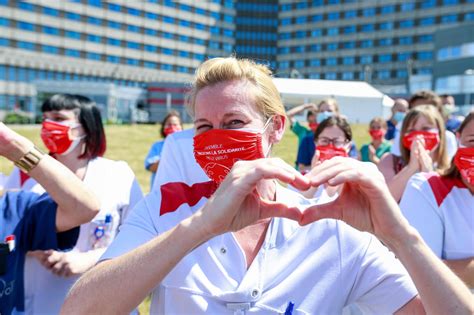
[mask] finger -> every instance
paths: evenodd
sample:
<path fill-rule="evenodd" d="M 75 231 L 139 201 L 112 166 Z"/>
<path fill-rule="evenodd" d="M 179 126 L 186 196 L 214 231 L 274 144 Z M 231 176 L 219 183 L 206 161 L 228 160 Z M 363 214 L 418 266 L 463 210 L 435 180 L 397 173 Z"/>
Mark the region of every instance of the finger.
<path fill-rule="evenodd" d="M 353 164 L 349 159 L 343 158 L 337 158 L 337 157 L 330 160 L 324 162 L 319 166 L 314 169 L 313 175 L 311 179 L 311 186 L 318 186 L 322 184 L 326 183 L 332 178 L 338 174 L 344 171 L 354 168 Z M 338 161 L 331 161 L 336 160 Z"/>
<path fill-rule="evenodd" d="M 318 220 L 325 219 L 333 219 L 342 220 L 342 213 L 336 203 L 337 198 L 336 200 L 332 201 L 328 203 L 319 205 L 315 205 L 306 209 L 303 213 L 300 222 L 299 220 L 300 225 L 306 225 Z"/>
<path fill-rule="evenodd" d="M 260 202 L 260 219 L 275 217 L 281 217 L 290 219 L 299 222 L 302 216 L 301 210 L 296 207 L 289 206 L 283 203 L 261 199 Z"/>
<path fill-rule="evenodd" d="M 248 183 L 251 184 L 252 188 L 256 185 L 257 182 L 263 179 L 276 179 L 293 186 L 298 189 L 308 189 L 310 185 L 309 180 L 300 173 L 293 168 L 288 166 L 285 162 L 282 163 L 274 161 L 259 161 L 265 163 L 259 163 L 258 165 L 254 170 L 250 170 L 250 173 L 248 177 Z"/>

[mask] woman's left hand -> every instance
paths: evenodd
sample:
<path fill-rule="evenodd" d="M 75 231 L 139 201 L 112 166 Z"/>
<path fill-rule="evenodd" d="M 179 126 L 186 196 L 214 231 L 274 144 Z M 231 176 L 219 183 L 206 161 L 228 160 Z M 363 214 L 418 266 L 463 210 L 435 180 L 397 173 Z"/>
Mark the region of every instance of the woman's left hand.
<path fill-rule="evenodd" d="M 35 255 L 43 266 L 48 269 L 53 273 L 59 276 L 64 277 L 68 277 L 81 274 L 87 271 L 92 266 L 85 257 L 81 257 L 81 253 L 71 252 L 63 252 L 51 250 L 46 250 L 41 253 L 43 254 Z"/>
<path fill-rule="evenodd" d="M 338 198 L 331 202 L 310 207 L 303 214 L 300 224 L 305 225 L 317 220 L 325 218 L 332 218 L 342 220 L 360 230 L 373 233 L 385 242 L 396 241 L 405 234 L 409 225 L 402 215 L 396 202 L 391 195 L 383 176 L 374 164 L 369 162 L 361 162 L 354 159 L 337 157 L 324 162 L 315 168 L 306 176 L 311 178 L 311 185 L 327 184 L 331 186 L 344 185 Z"/>

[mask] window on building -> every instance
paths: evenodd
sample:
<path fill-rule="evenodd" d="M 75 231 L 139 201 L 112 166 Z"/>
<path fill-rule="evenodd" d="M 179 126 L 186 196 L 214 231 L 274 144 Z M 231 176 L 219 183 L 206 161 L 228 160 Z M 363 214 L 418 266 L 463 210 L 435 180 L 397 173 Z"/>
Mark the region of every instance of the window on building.
<path fill-rule="evenodd" d="M 344 13 L 344 18 L 347 19 L 356 18 L 357 16 L 357 10 L 349 10 Z"/>
<path fill-rule="evenodd" d="M 375 8 L 373 7 L 369 8 L 366 8 L 362 10 L 362 15 L 366 17 L 368 17 L 375 16 L 376 12 Z"/>
<path fill-rule="evenodd" d="M 80 15 L 76 13 L 70 12 L 66 12 L 65 15 L 66 18 L 70 20 L 79 21 L 81 20 L 81 15 Z"/>
<path fill-rule="evenodd" d="M 382 30 L 393 30 L 394 26 L 394 23 L 390 21 L 391 22 L 384 22 L 379 24 L 379 29 Z"/>
<path fill-rule="evenodd" d="M 343 48 L 346 49 L 354 49 L 356 48 L 356 44 L 355 41 L 348 41 L 343 43 Z"/>
<path fill-rule="evenodd" d="M 290 48 L 288 47 L 280 47 L 279 49 L 278 47 L 278 52 L 281 54 L 286 54 L 290 53 Z"/>
<path fill-rule="evenodd" d="M 312 44 L 310 47 L 310 51 L 313 52 L 317 52 L 322 50 L 322 45 L 320 44 Z"/>
<path fill-rule="evenodd" d="M 452 14 L 448 15 L 445 15 L 441 17 L 441 22 L 444 23 L 453 23 L 457 22 L 457 14 Z"/>
<path fill-rule="evenodd" d="M 370 55 L 364 55 L 360 57 L 360 63 L 363 64 L 371 64 L 373 61 L 373 57 Z"/>
<path fill-rule="evenodd" d="M 345 80 L 353 80 L 354 78 L 354 73 L 352 72 L 343 72 L 342 75 L 342 79 Z"/>
<path fill-rule="evenodd" d="M 406 78 L 408 77 L 408 73 L 407 70 L 401 69 L 400 69 L 396 71 L 396 77 L 399 78 Z"/>
<path fill-rule="evenodd" d="M 378 44 L 380 46 L 388 46 L 392 45 L 392 41 L 393 42 L 392 38 L 381 38 L 383 39 L 379 39 Z"/>
<path fill-rule="evenodd" d="M 443 5 L 454 5 L 459 4 L 459 0 L 444 0 L 442 1 Z"/>
<path fill-rule="evenodd" d="M 397 60 L 400 61 L 406 61 L 410 59 L 412 54 L 411 52 L 401 52 L 397 54 Z"/>
<path fill-rule="evenodd" d="M 90 16 L 87 17 L 87 22 L 90 24 L 101 26 L 102 24 L 102 19 Z"/>
<path fill-rule="evenodd" d="M 113 21 L 108 21 L 108 27 L 116 29 L 121 29 L 122 25 L 121 27 L 121 23 Z"/>
<path fill-rule="evenodd" d="M 89 34 L 87 36 L 87 40 L 93 42 L 100 43 L 102 41 L 102 37 L 97 35 Z"/>
<path fill-rule="evenodd" d="M 27 2 L 21 1 L 17 4 L 21 10 L 32 11 L 32 12 L 35 11 L 36 7 L 35 5 Z"/>
<path fill-rule="evenodd" d="M 385 5 L 387 6 L 382 6 L 380 10 L 380 12 L 382 15 L 394 13 L 395 11 L 395 5 Z"/>
<path fill-rule="evenodd" d="M 18 41 L 17 43 L 17 47 L 21 49 L 31 50 L 35 50 L 36 46 L 34 43 L 22 41 Z"/>
<path fill-rule="evenodd" d="M 59 51 L 58 47 L 47 45 L 43 45 L 42 47 L 42 51 L 49 54 L 59 54 Z"/>
<path fill-rule="evenodd" d="M 312 16 L 311 17 L 311 21 L 314 22 L 319 22 L 323 20 L 323 15 L 321 14 L 316 14 Z"/>
<path fill-rule="evenodd" d="M 127 8 L 127 13 L 131 15 L 137 16 L 141 16 L 141 11 L 137 9 L 133 8 Z"/>
<path fill-rule="evenodd" d="M 127 30 L 131 32 L 134 32 L 139 33 L 140 31 L 140 27 L 135 25 L 132 25 L 128 24 L 127 26 Z"/>
<path fill-rule="evenodd" d="M 292 19 L 290 18 L 284 18 L 282 19 L 281 20 L 281 25 L 290 25 L 292 23 Z"/>
<path fill-rule="evenodd" d="M 428 17 L 420 19 L 420 26 L 427 26 L 434 25 L 435 23 L 435 18 L 433 17 Z"/>
<path fill-rule="evenodd" d="M 377 72 L 377 78 L 380 79 L 389 79 L 390 77 L 390 70 L 380 70 L 378 71 Z"/>
<path fill-rule="evenodd" d="M 282 61 L 280 62 L 279 63 L 279 69 L 288 69 L 289 67 L 289 62 L 287 61 Z"/>
<path fill-rule="evenodd" d="M 35 25 L 34 24 L 21 21 L 19 22 L 18 23 L 18 27 L 23 30 L 32 31 L 36 30 L 35 29 Z"/>
<path fill-rule="evenodd" d="M 326 59 L 326 65 L 329 66 L 336 66 L 337 64 L 337 58 L 335 57 L 330 57 Z"/>
<path fill-rule="evenodd" d="M 158 31 L 153 29 L 145 28 L 144 31 L 146 35 L 152 36 L 156 36 L 158 35 Z"/>
<path fill-rule="evenodd" d="M 298 16 L 300 17 L 296 17 L 295 22 L 297 24 L 302 24 L 307 23 L 307 16 Z"/>
<path fill-rule="evenodd" d="M 0 46 L 10 46 L 10 40 L 5 38 L 0 38 Z"/>
<path fill-rule="evenodd" d="M 421 51 L 417 53 L 417 59 L 420 60 L 432 60 L 433 58 L 433 53 L 430 51 Z"/>
<path fill-rule="evenodd" d="M 60 16 L 59 15 L 59 10 L 53 8 L 45 7 L 44 7 L 42 11 L 43 13 L 44 14 L 56 17 Z"/>
<path fill-rule="evenodd" d="M 320 79 L 321 75 L 318 73 L 311 73 L 309 76 L 310 79 Z"/>
<path fill-rule="evenodd" d="M 415 10 L 415 2 L 403 2 L 402 4 L 401 2 L 400 9 L 402 12 L 411 11 Z"/>
<path fill-rule="evenodd" d="M 351 56 L 348 56 L 343 58 L 343 64 L 346 65 L 351 65 L 355 64 L 355 57 Z"/>
<path fill-rule="evenodd" d="M 381 54 L 380 56 L 379 54 L 378 60 L 380 63 L 384 63 L 391 62 L 392 60 L 392 55 L 390 54 Z"/>
<path fill-rule="evenodd" d="M 403 36 L 405 37 L 400 37 L 399 40 L 399 44 L 402 45 L 409 45 L 413 44 L 413 38 L 408 36 Z"/>
<path fill-rule="evenodd" d="M 340 18 L 340 13 L 338 12 L 331 12 L 327 14 L 327 19 L 330 20 L 339 20 Z"/>
<path fill-rule="evenodd" d="M 414 26 L 414 21 L 412 20 L 403 20 L 399 22 L 399 27 L 402 28 L 410 28 Z"/>
<path fill-rule="evenodd" d="M 335 72 L 326 72 L 324 76 L 326 80 L 336 80 L 337 78 L 337 73 Z"/>
<path fill-rule="evenodd" d="M 88 59 L 95 60 L 101 60 L 101 55 L 97 53 L 90 52 L 86 53 L 86 55 L 87 60 Z"/>
<path fill-rule="evenodd" d="M 360 42 L 362 48 L 369 48 L 373 47 L 373 40 L 362 40 L 361 43 Z"/>
<path fill-rule="evenodd" d="M 420 7 L 423 9 L 434 8 L 436 6 L 436 2 L 438 1 L 434 0 L 424 0 L 423 2 L 422 0 Z"/>
<path fill-rule="evenodd" d="M 297 60 L 296 62 L 295 60 L 294 67 L 298 69 L 306 67 L 305 66 L 305 61 L 303 60 Z"/>
<path fill-rule="evenodd" d="M 10 20 L 6 18 L 2 17 L 0 17 L 0 26 L 7 26 L 5 27 L 9 26 L 10 22 Z"/>
<path fill-rule="evenodd" d="M 428 43 L 433 42 L 433 35 L 429 34 L 425 34 L 423 35 L 419 35 L 418 38 L 418 42 L 421 43 Z"/>
<path fill-rule="evenodd" d="M 344 34 L 349 34 L 356 33 L 356 27 L 355 25 L 351 25 L 349 26 L 345 26 L 343 29 Z"/>
<path fill-rule="evenodd" d="M 317 37 L 322 36 L 322 29 L 313 29 L 311 32 L 311 36 L 313 37 Z"/>
<path fill-rule="evenodd" d="M 66 56 L 73 57 L 80 57 L 80 55 L 81 55 L 79 50 L 71 49 L 65 49 L 64 53 L 65 53 Z"/>
<path fill-rule="evenodd" d="M 126 58 L 126 64 L 134 66 L 138 66 L 139 64 L 139 60 L 132 58 Z"/>
<path fill-rule="evenodd" d="M 334 36 L 332 35 L 337 35 L 339 34 L 339 30 L 338 27 L 330 27 L 332 28 L 328 28 L 327 31 L 327 35 Z"/>
<path fill-rule="evenodd" d="M 140 44 L 136 42 L 128 42 L 127 40 L 126 45 L 127 48 L 136 49 L 140 49 Z"/>
<path fill-rule="evenodd" d="M 327 47 L 327 50 L 332 51 L 334 51 L 338 49 L 338 43 L 328 43 L 326 47 Z"/>
<path fill-rule="evenodd" d="M 144 61 L 144 67 L 154 69 L 158 68 L 157 67 L 157 63 L 149 61 Z"/>
<path fill-rule="evenodd" d="M 375 24 L 364 24 L 363 26 L 362 24 L 361 31 L 364 32 L 373 32 L 375 30 L 374 25 Z"/>
<path fill-rule="evenodd" d="M 59 31 L 60 32 L 58 28 L 47 26 L 43 26 L 42 28 L 42 32 L 46 34 L 53 35 L 59 35 Z"/>
<path fill-rule="evenodd" d="M 120 57 L 116 56 L 108 55 L 107 56 L 106 58 L 107 62 L 114 63 L 120 63 Z"/>
<path fill-rule="evenodd" d="M 310 66 L 313 67 L 317 67 L 321 66 L 321 60 L 319 59 L 311 59 L 310 62 Z"/>
<path fill-rule="evenodd" d="M 471 13 L 466 13 L 464 16 L 464 21 L 474 21 L 474 12 L 469 12 Z"/>

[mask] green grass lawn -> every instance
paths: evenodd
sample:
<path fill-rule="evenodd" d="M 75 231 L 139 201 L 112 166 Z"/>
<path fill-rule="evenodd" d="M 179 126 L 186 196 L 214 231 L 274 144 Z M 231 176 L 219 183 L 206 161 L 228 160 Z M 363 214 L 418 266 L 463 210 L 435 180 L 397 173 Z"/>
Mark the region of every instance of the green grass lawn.
<path fill-rule="evenodd" d="M 152 143 L 160 138 L 158 125 L 106 125 L 107 145 L 106 157 L 115 160 L 123 160 L 127 162 L 135 173 L 138 181 L 145 193 L 149 191 L 150 183 L 150 178 L 149 174 L 144 168 L 144 160 Z M 288 129 L 283 139 L 273 150 L 273 156 L 280 157 L 293 166 L 296 157 L 297 147 L 297 137 Z M 13 126 L 13 129 L 23 135 L 35 142 L 40 148 L 45 149 L 39 137 L 40 125 L 30 126 Z M 367 125 L 352 125 L 354 139 L 358 147 L 370 140 L 367 130 Z M 14 165 L 4 159 L 0 159 L 0 173 L 9 174 Z"/>

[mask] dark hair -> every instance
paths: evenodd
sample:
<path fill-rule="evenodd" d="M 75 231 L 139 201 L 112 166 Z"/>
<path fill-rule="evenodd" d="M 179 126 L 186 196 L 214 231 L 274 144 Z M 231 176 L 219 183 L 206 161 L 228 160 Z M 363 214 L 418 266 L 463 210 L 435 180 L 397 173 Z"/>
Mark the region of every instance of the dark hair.
<path fill-rule="evenodd" d="M 441 98 L 434 92 L 430 90 L 420 90 L 413 94 L 409 100 L 409 109 L 412 109 L 415 102 L 420 100 L 424 100 L 424 104 L 422 105 L 431 105 L 435 106 L 442 116 L 443 118 L 443 106 Z"/>
<path fill-rule="evenodd" d="M 315 131 L 314 136 L 314 140 L 318 139 L 319 135 L 323 132 L 325 128 L 329 127 L 336 126 L 342 130 L 347 140 L 350 141 L 352 140 L 352 131 L 350 126 L 346 119 L 342 117 L 338 116 L 333 116 L 326 119 L 318 125 L 318 126 Z"/>
<path fill-rule="evenodd" d="M 460 172 L 454 163 L 454 156 L 451 162 L 450 166 L 443 174 L 443 176 L 451 178 L 461 178 Z M 471 111 L 463 121 L 459 128 L 457 132 L 459 134 L 461 134 L 466 126 L 472 121 L 474 120 L 474 111 Z"/>
<path fill-rule="evenodd" d="M 85 140 L 85 152 L 78 157 L 81 159 L 92 159 L 99 156 L 103 156 L 106 150 L 106 139 L 100 111 L 95 102 L 85 96 L 69 94 L 56 94 L 45 101 L 42 105 L 41 110 L 43 113 L 51 111 L 70 110 L 74 112 L 86 135 Z"/>
<path fill-rule="evenodd" d="M 172 117 L 176 117 L 180 120 L 179 121 L 182 128 L 182 123 L 181 118 L 179 112 L 175 111 L 176 110 L 171 110 L 164 118 L 161 123 L 160 133 L 163 138 L 167 137 L 166 136 L 164 132 L 166 122 Z"/>

